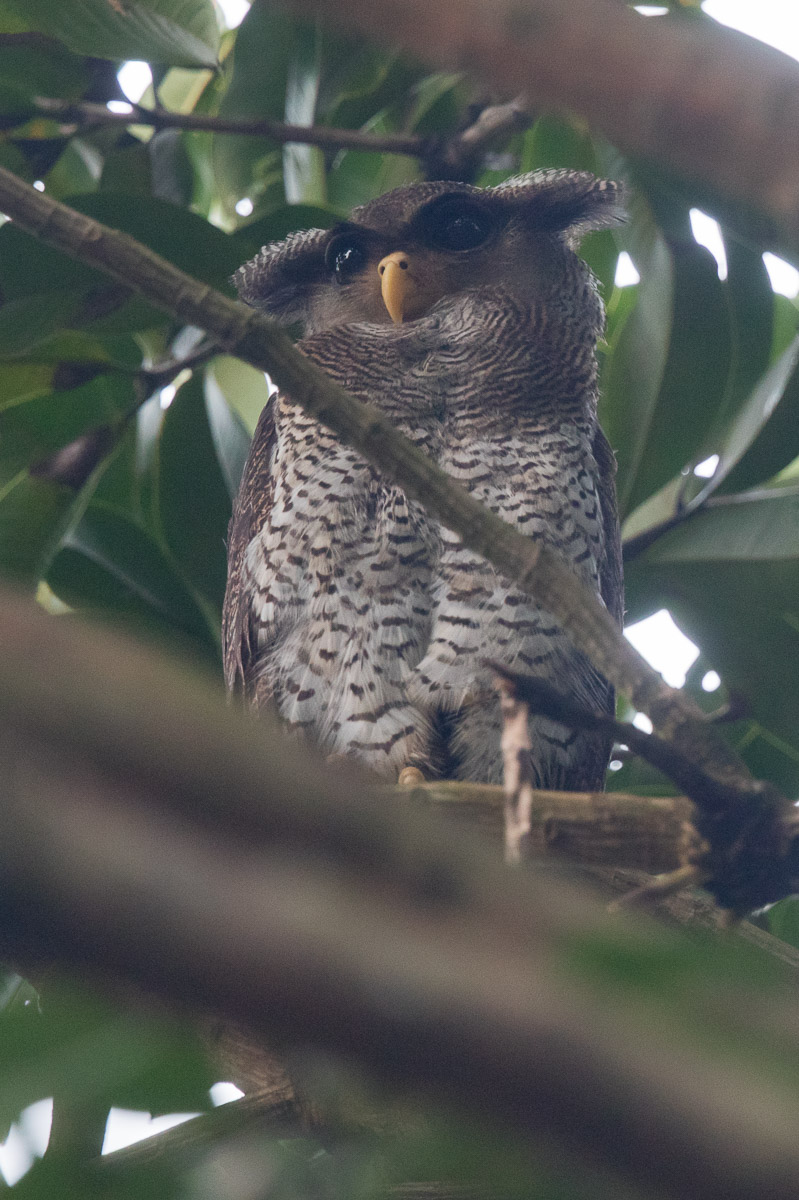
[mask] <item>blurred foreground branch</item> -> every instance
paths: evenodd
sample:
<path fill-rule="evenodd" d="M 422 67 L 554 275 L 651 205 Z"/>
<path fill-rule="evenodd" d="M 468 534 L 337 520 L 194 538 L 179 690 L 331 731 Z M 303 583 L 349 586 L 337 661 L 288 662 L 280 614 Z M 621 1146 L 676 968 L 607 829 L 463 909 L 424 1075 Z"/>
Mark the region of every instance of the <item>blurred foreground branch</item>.
<path fill-rule="evenodd" d="M 5 798 L 0 813 L 0 952 L 26 968 L 44 959 L 129 981 L 190 1009 L 201 1005 L 277 1046 L 301 1043 L 342 1055 L 393 1086 L 416 1088 L 508 1125 L 535 1147 L 543 1136 L 561 1152 L 647 1185 L 656 1177 L 663 1194 L 716 1200 L 793 1199 L 799 1159 L 789 1100 L 780 1088 L 686 1041 L 622 988 L 609 1005 L 606 985 L 574 976 L 573 948 L 595 938 L 625 955 L 651 955 L 664 933 L 604 915 L 594 899 L 547 873 L 507 872 L 486 845 L 450 826 L 387 806 L 383 789 L 348 764 L 335 770 L 268 726 L 227 710 L 221 694 L 143 650 L 82 625 L 48 617 L 26 603 L 0 597 L 4 650 L 0 663 Z M 746 1036 L 769 1036 L 799 1055 L 792 987 L 766 1010 L 720 994 L 694 999 L 716 1026 L 722 1012 Z"/>
<path fill-rule="evenodd" d="M 772 219 L 790 250 L 799 253 L 799 112 L 799 65 L 787 55 L 720 26 L 696 13 L 683 11 L 670 17 L 644 17 L 616 0 L 466 0 L 290 0 L 295 11 L 317 15 L 393 46 L 404 45 L 433 67 L 468 70 L 501 91 L 523 91 L 536 109 L 578 112 L 623 151 L 636 153 L 710 184 Z"/>

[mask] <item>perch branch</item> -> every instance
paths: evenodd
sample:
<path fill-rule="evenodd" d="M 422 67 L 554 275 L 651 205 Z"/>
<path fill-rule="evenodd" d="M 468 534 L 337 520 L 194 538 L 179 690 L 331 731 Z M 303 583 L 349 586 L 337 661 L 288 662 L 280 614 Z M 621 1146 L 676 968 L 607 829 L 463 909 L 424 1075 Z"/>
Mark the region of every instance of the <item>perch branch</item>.
<path fill-rule="evenodd" d="M 579 113 L 623 151 L 650 158 L 718 188 L 774 220 L 795 254 L 799 249 L 799 88 L 799 65 L 786 55 L 693 13 L 689 17 L 644 17 L 615 0 L 457 0 L 291 0 L 294 11 L 316 15 L 393 46 L 403 45 L 435 68 L 468 71 L 497 88 L 523 90 L 532 105 L 543 110 Z"/>
<path fill-rule="evenodd" d="M 680 867 L 642 889 L 629 901 L 668 894 L 690 884 L 706 884 L 717 900 L 733 914 L 741 915 L 794 888 L 797 820 L 796 810 L 769 783 L 754 784 L 760 795 L 743 797 L 737 784 L 716 778 L 666 740 L 621 723 L 606 714 L 589 712 L 542 680 L 515 672 L 493 661 L 489 664 L 496 673 L 502 693 L 570 728 L 604 732 L 627 744 L 639 755 L 670 777 L 695 802 L 694 842 L 686 842 Z"/>

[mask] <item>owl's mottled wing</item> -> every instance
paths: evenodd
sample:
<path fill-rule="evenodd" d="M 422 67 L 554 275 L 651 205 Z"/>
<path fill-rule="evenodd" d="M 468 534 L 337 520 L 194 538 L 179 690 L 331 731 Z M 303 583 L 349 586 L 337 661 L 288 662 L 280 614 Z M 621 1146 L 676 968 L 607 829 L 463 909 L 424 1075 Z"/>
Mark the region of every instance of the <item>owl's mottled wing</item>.
<path fill-rule="evenodd" d="M 600 571 L 600 593 L 607 608 L 620 628 L 623 622 L 624 599 L 623 588 L 623 566 L 615 484 L 616 462 L 613 451 L 601 428 L 597 426 L 592 449 L 598 469 L 597 488 L 603 520 L 605 551 L 605 558 Z"/>
<path fill-rule="evenodd" d="M 605 556 L 600 566 L 600 594 L 609 612 L 618 625 L 622 625 L 624 604 L 622 558 L 615 486 L 616 463 L 614 454 L 602 430 L 597 426 L 592 449 L 597 466 L 596 488 L 601 510 L 604 534 Z M 570 785 L 573 790 L 602 791 L 612 746 L 612 740 L 601 734 L 576 735 L 579 742 L 578 768 Z M 584 669 L 589 680 L 589 693 L 594 698 L 596 710 L 613 715 L 615 709 L 615 690 L 586 659 Z"/>
<path fill-rule="evenodd" d="M 247 459 L 229 527 L 228 540 L 228 577 L 223 609 L 223 652 L 225 676 L 228 689 L 252 694 L 254 686 L 254 670 L 257 660 L 257 648 L 252 609 L 252 594 L 246 577 L 245 558 L 249 544 L 268 519 L 272 504 L 274 491 L 273 462 L 276 439 L 274 408 L 277 399 L 273 396 L 264 407 L 258 422 Z"/>

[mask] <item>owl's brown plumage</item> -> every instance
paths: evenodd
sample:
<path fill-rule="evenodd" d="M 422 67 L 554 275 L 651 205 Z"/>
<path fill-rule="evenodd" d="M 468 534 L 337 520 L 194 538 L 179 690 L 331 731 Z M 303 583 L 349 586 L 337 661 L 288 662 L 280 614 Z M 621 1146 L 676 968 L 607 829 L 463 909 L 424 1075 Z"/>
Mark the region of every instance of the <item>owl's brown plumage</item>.
<path fill-rule="evenodd" d="M 488 190 L 444 182 L 404 187 L 352 212 L 350 220 L 329 231 L 308 231 L 266 248 L 236 276 L 242 298 L 279 320 L 304 324 L 302 351 L 357 397 L 376 406 L 467 489 L 527 535 L 548 541 L 621 621 L 622 587 L 612 454 L 596 421 L 596 344 L 604 318 L 594 279 L 573 250 L 582 233 L 619 220 L 617 186 L 579 172 L 544 170 Z M 387 776 L 412 763 L 432 773 L 492 781 L 500 777 L 499 712 L 482 661 L 489 657 L 545 678 L 592 709 L 612 707 L 612 690 L 570 643 L 554 618 L 507 582 L 348 447 L 282 395 L 271 398 L 259 421 L 231 523 L 224 631 L 226 677 L 258 707 L 269 706 L 329 752 L 353 754 Z M 600 789 L 609 748 L 605 740 L 533 718 L 531 731 L 538 786 Z"/>

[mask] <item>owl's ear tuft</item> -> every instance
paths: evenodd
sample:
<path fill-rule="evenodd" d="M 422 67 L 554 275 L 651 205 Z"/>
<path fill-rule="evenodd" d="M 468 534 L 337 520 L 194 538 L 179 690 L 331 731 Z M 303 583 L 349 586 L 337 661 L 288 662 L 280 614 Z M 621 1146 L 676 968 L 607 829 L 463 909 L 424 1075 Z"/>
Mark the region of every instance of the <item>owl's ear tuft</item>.
<path fill-rule="evenodd" d="M 555 169 L 538 171 L 508 180 L 494 190 L 524 204 L 526 219 L 539 230 L 565 234 L 569 244 L 575 246 L 587 232 L 608 228 L 626 220 L 623 185 L 611 180 L 599 179 L 588 172 Z"/>
<path fill-rule="evenodd" d="M 329 231 L 313 229 L 287 235 L 284 241 L 264 246 L 256 257 L 246 263 L 233 275 L 232 280 L 242 300 L 282 324 L 301 322 L 307 318 L 312 288 L 326 280 L 325 249 L 330 236 Z"/>

